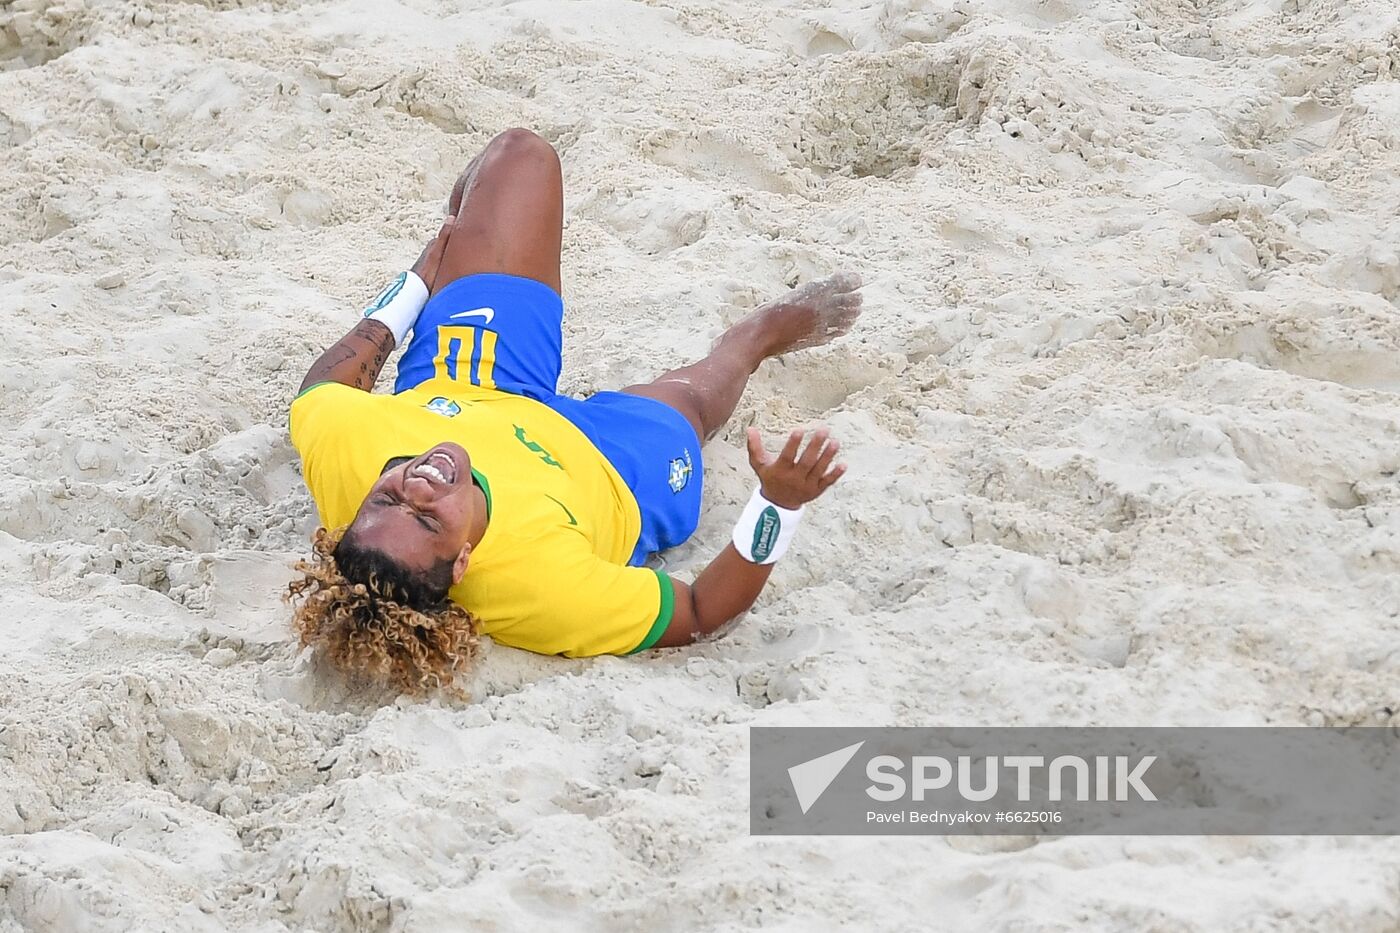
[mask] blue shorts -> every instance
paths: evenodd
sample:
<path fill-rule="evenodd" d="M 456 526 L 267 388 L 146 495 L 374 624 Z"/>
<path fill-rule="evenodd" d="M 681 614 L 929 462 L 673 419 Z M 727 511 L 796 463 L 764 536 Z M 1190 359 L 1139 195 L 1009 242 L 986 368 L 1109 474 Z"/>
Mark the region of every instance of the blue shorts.
<path fill-rule="evenodd" d="M 694 532 L 699 520 L 703 479 L 700 441 L 687 419 L 670 406 L 653 399 L 617 392 L 600 392 L 584 400 L 556 394 L 561 369 L 563 301 L 548 285 L 522 277 L 499 274 L 476 274 L 453 281 L 430 300 L 417 321 L 407 349 L 399 362 L 394 392 L 406 391 L 436 376 L 436 360 L 441 356 L 449 378 L 532 398 L 557 411 L 582 431 L 618 472 L 635 497 L 641 513 L 641 533 L 629 563 L 639 567 L 652 553 L 682 544 Z"/>

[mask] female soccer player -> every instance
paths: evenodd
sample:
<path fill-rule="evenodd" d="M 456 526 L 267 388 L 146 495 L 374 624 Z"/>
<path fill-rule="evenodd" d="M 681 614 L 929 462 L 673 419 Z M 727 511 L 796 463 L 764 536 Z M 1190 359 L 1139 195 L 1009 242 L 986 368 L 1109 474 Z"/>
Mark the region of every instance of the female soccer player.
<path fill-rule="evenodd" d="M 475 652 L 478 632 L 531 652 L 577 656 L 620 654 L 685 644 L 722 626 L 751 607 L 796 528 L 802 508 L 837 481 L 845 467 L 832 464 L 839 445 L 825 430 L 792 432 L 778 456 L 768 455 L 755 429 L 748 430 L 748 456 L 760 483 L 726 547 L 690 585 L 642 566 L 650 554 L 683 543 L 696 528 L 701 504 L 701 445 L 730 418 L 749 377 L 766 358 L 827 342 L 848 330 L 860 312 L 859 279 L 845 273 L 801 287 L 755 311 L 723 334 L 708 357 L 647 383 L 579 399 L 558 395 L 563 305 L 559 290 L 563 200 L 560 164 L 552 147 L 533 133 L 515 128 L 496 137 L 462 174 L 449 200 L 447 221 L 417 263 L 381 293 L 358 325 L 313 363 L 290 410 L 290 432 L 322 524 L 290 590 L 302 643 L 320 645 L 337 666 L 415 692 L 446 685 Z M 412 329 L 391 396 L 370 392 L 388 356 Z"/>

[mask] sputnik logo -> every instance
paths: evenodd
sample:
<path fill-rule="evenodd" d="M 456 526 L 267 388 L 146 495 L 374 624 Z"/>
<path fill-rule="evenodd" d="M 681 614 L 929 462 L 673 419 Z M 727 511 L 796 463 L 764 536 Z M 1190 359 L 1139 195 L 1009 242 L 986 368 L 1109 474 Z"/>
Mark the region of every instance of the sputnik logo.
<path fill-rule="evenodd" d="M 788 773 L 801 810 L 804 815 L 810 810 L 839 775 L 856 753 L 866 743 L 862 741 L 790 767 Z"/>

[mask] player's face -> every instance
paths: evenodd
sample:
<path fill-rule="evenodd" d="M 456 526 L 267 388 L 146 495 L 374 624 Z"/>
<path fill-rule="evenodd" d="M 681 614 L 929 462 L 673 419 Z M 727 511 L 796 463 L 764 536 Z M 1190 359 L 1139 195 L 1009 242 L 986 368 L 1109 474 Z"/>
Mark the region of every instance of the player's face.
<path fill-rule="evenodd" d="M 391 460 L 366 497 L 353 523 L 357 541 L 408 563 L 426 567 L 445 560 L 455 560 L 467 542 L 477 507 L 470 467 L 470 459 L 465 449 L 453 442 L 444 442 L 407 461 Z"/>

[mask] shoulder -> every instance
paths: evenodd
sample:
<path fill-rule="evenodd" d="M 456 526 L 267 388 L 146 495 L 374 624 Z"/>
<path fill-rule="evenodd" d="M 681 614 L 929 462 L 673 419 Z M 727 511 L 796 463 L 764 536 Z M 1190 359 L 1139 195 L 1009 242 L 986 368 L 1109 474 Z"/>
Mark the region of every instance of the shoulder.
<path fill-rule="evenodd" d="M 372 441 L 384 437 L 398 420 L 401 402 L 393 396 L 376 395 L 338 383 L 321 383 L 307 388 L 294 399 L 290 408 L 288 428 L 291 442 L 305 462 L 312 459 L 325 460 L 329 457 L 352 453 L 341 448 L 373 446 Z"/>
<path fill-rule="evenodd" d="M 323 430 L 341 422 L 363 424 L 363 419 L 374 417 L 374 413 L 394 409 L 406 403 L 397 396 L 375 394 L 336 382 L 321 382 L 302 390 L 292 401 L 289 414 L 289 426 L 294 436 L 302 429 Z"/>
<path fill-rule="evenodd" d="M 344 384 L 332 381 L 323 381 L 304 388 L 293 399 L 290 409 L 293 413 L 335 404 L 352 404 L 362 398 L 370 398 L 370 393 Z"/>

